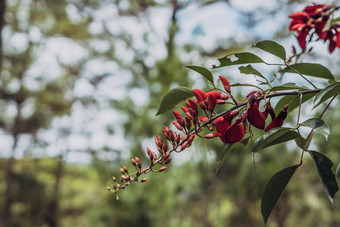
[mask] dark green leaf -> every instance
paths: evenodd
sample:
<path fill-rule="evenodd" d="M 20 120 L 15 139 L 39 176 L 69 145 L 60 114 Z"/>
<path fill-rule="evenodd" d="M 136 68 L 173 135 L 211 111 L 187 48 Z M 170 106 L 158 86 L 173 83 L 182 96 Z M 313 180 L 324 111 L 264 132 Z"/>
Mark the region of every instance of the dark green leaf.
<path fill-rule="evenodd" d="M 305 121 L 300 124 L 302 126 L 308 127 L 314 129 L 315 131 L 320 133 L 326 136 L 326 139 L 329 134 L 330 136 L 330 130 L 328 126 L 322 119 L 316 118 L 312 118 Z"/>
<path fill-rule="evenodd" d="M 266 78 L 263 75 L 250 65 L 246 65 L 248 66 L 243 66 L 239 67 L 239 71 L 244 74 L 249 74 L 256 75 L 262 78 Z"/>
<path fill-rule="evenodd" d="M 305 87 L 298 86 L 297 87 L 295 83 L 287 83 L 283 84 L 279 86 L 272 87 L 270 90 L 271 92 L 274 91 L 290 90 L 306 90 L 309 88 Z"/>
<path fill-rule="evenodd" d="M 313 109 L 315 108 L 322 103 L 332 97 L 339 94 L 340 92 L 340 82 L 336 82 L 328 86 L 319 92 L 315 97 L 313 104 L 314 104 Z"/>
<path fill-rule="evenodd" d="M 296 131 L 292 131 L 292 128 L 288 128 L 278 127 L 280 128 L 275 128 L 270 130 L 257 139 L 253 145 L 252 150 L 252 152 L 256 152 L 261 150 L 267 147 L 281 143 L 297 138 L 299 135 Z"/>
<path fill-rule="evenodd" d="M 288 167 L 280 171 L 273 175 L 266 185 L 262 196 L 261 205 L 261 212 L 264 219 L 265 225 L 273 209 L 274 208 L 286 187 L 299 165 L 293 165 L 295 166 Z"/>
<path fill-rule="evenodd" d="M 203 67 L 197 66 L 186 66 L 186 67 L 195 71 L 202 75 L 204 77 L 213 84 L 214 83 L 213 78 L 213 76 L 211 72 L 207 69 Z"/>
<path fill-rule="evenodd" d="M 308 138 L 308 140 L 300 136 L 300 137 L 295 138 L 295 141 L 296 143 L 301 149 L 306 150 L 307 150 L 310 144 L 314 134 L 313 130 L 309 135 Z"/>
<path fill-rule="evenodd" d="M 334 77 L 330 71 L 325 67 L 319 64 L 313 63 L 299 63 L 292 65 L 281 70 L 282 73 L 288 72 L 293 73 L 300 73 L 304 75 L 320 78 L 331 80 L 334 80 Z"/>
<path fill-rule="evenodd" d="M 279 100 L 279 101 L 275 107 L 275 112 L 278 113 L 282 110 L 283 106 L 289 103 L 297 95 L 287 95 L 283 97 Z M 292 112 L 294 109 L 298 107 L 300 102 L 299 98 L 297 98 L 291 103 L 288 109 L 288 113 Z M 306 102 L 307 101 L 316 95 L 316 93 L 310 93 L 308 94 L 304 94 L 302 97 L 302 103 Z"/>
<path fill-rule="evenodd" d="M 265 63 L 262 59 L 255 55 L 251 53 L 247 52 L 243 52 L 241 53 L 237 53 L 225 56 L 226 57 L 220 58 L 217 60 L 221 63 L 220 64 L 219 66 L 213 65 L 212 68 L 218 68 L 227 66 L 243 64 L 254 63 Z M 235 57 L 236 59 L 231 60 L 230 57 Z"/>
<path fill-rule="evenodd" d="M 168 110 L 173 108 L 175 106 L 182 101 L 186 100 L 186 99 L 191 97 L 194 96 L 194 95 L 191 89 L 184 87 L 179 87 L 171 90 L 164 96 L 162 100 L 156 116 L 161 114 Z"/>
<path fill-rule="evenodd" d="M 333 202 L 333 198 L 335 194 L 339 189 L 334 175 L 331 169 L 333 165 L 332 161 L 322 154 L 318 152 L 314 151 L 308 151 L 309 153 L 312 157 L 315 163 L 320 177 L 324 186 L 325 191 L 332 204 Z"/>
<path fill-rule="evenodd" d="M 257 42 L 259 43 L 254 44 L 254 47 L 261 49 L 274 55 L 284 60 L 286 59 L 286 53 L 284 47 L 277 43 L 273 41 L 269 40 L 265 40 L 261 41 Z"/>
<path fill-rule="evenodd" d="M 237 143 L 233 143 L 229 144 L 225 144 L 224 146 L 224 150 L 219 161 L 217 162 L 216 167 L 216 173 L 218 172 L 225 159 L 226 159 L 231 150 L 235 147 Z"/>

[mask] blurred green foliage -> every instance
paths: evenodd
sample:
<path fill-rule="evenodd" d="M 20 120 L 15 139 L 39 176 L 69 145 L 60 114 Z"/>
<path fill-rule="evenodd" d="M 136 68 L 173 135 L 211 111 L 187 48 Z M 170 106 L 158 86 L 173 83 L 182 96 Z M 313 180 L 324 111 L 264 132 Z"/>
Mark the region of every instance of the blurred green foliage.
<path fill-rule="evenodd" d="M 189 226 L 263 226 L 263 221 L 260 212 L 260 199 L 264 185 L 273 173 L 296 162 L 300 155 L 290 146 L 276 146 L 258 153 L 253 157 L 248 149 L 240 145 L 233 149 L 216 175 L 215 166 L 223 152 L 222 144 L 216 140 L 202 141 L 178 156 L 164 173 L 151 174 L 147 183 L 132 185 L 120 194 L 121 199 L 116 201 L 114 195 L 106 191 L 106 186 L 111 184 L 111 177 L 119 174 L 119 166 L 129 164 L 127 156 L 143 156 L 145 149 L 141 143 L 146 139 L 153 139 L 156 134 L 160 134 L 163 125 L 169 125 L 172 120 L 171 112 L 155 117 L 161 98 L 172 88 L 179 85 L 191 87 L 196 81 L 191 79 L 184 65 L 204 65 L 211 57 L 216 58 L 244 48 L 258 38 L 252 37 L 240 44 L 235 40 L 217 40 L 213 51 L 193 44 L 177 45 L 176 38 L 179 32 L 178 12 L 194 3 L 185 1 L 119 0 L 115 1 L 79 0 L 48 1 L 38 0 L 27 1 L 11 0 L 6 2 L 5 26 L 2 33 L 8 39 L 3 39 L 2 48 L 0 93 L 0 119 L 1 133 L 12 138 L 13 144 L 11 154 L 0 158 L 0 200 L 1 226 Z M 76 97 L 73 93 L 75 84 L 82 79 L 86 79 L 97 92 L 108 77 L 120 78 L 117 72 L 104 73 L 94 72 L 91 78 L 84 77 L 85 65 L 93 60 L 117 63 L 119 72 L 128 71 L 132 78 L 126 86 L 126 92 L 136 88 L 147 91 L 148 101 L 143 105 L 135 106 L 134 97 L 126 96 L 122 99 L 104 99 L 105 104 L 125 117 L 120 122 L 125 139 L 129 142 L 130 154 L 126 154 L 105 144 L 99 149 L 87 148 L 82 151 L 91 155 L 92 161 L 88 164 L 72 164 L 65 161 L 70 148 L 60 149 L 51 157 L 48 153 L 39 155 L 48 145 L 56 144 L 69 136 L 73 129 L 70 124 L 58 132 L 58 139 L 48 144 L 39 137 L 39 132 L 44 134 L 52 127 L 53 119 L 72 116 L 75 106 L 80 104 L 87 110 L 99 109 L 103 101 L 96 96 Z M 298 170 L 269 220 L 269 226 L 340 226 L 339 208 L 339 194 L 335 198 L 334 208 L 328 201 L 310 158 L 306 157 L 304 165 Z M 142 35 L 143 44 L 149 48 L 143 49 L 135 48 L 132 31 L 111 32 L 106 26 L 109 21 L 101 21 L 103 28 L 97 33 L 90 32 L 91 25 L 98 17 L 97 13 L 105 7 L 114 9 L 120 17 L 137 21 L 148 16 L 148 11 L 165 7 L 171 12 L 167 26 L 167 37 L 162 43 L 165 53 L 163 58 L 156 58 L 148 64 L 145 59 L 153 54 L 154 30 L 145 30 Z M 65 62 L 61 59 L 56 59 L 61 69 L 57 78 L 50 78 L 53 68 L 36 79 L 38 86 L 34 89 L 28 86 L 26 78 L 33 75 L 30 70 L 39 57 L 38 52 L 52 38 L 63 38 L 74 47 L 78 45 L 85 49 L 86 56 L 75 62 Z M 332 133 L 327 142 L 320 136 L 316 135 L 320 152 L 325 153 L 333 160 L 340 160 L 337 120 L 337 110 L 332 113 L 327 113 L 326 118 L 331 127 Z M 261 21 L 256 15 L 264 10 L 271 16 L 283 7 L 288 11 L 299 1 L 281 0 L 272 11 L 261 7 L 255 12 L 240 12 L 245 24 L 253 24 Z M 24 148 L 24 154 L 16 160 L 17 146 L 23 136 L 30 136 L 32 142 Z M 24 34 L 28 44 L 21 48 L 8 44 L 15 34 Z M 218 3 L 233 5 L 230 1 L 194 1 L 202 8 Z M 31 28 L 37 28 L 42 36 L 39 41 L 29 40 Z M 103 39 L 109 46 L 101 52 L 91 42 Z M 134 53 L 129 62 L 118 53 L 123 45 L 125 51 Z M 117 127 L 106 125 L 107 133 L 115 135 Z M 283 27 L 275 36 L 281 38 L 288 34 Z M 111 154 L 116 158 L 109 161 L 102 157 L 102 153 Z M 95 132 L 83 131 L 85 137 Z M 74 20 L 70 15 L 71 10 L 76 15 Z M 181 56 L 191 52 L 190 58 Z M 29 115 L 23 113 L 28 107 Z M 8 112 L 13 107 L 16 111 Z"/>

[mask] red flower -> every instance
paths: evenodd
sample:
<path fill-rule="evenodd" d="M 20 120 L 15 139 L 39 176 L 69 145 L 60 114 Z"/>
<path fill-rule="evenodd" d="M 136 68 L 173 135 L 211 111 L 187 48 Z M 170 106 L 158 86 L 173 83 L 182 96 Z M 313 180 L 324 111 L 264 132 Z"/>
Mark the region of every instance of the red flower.
<path fill-rule="evenodd" d="M 224 117 L 223 121 L 220 121 L 220 120 L 218 117 L 219 121 L 216 128 L 217 132 L 221 134 L 220 138 L 224 144 L 225 142 L 226 144 L 225 133 L 230 126 L 232 119 L 239 113 L 236 111 L 232 111 L 234 112 L 230 112 L 225 116 Z"/>
<path fill-rule="evenodd" d="M 262 114 L 259 109 L 259 102 L 260 102 L 254 94 L 252 94 L 248 96 L 248 99 L 249 107 L 247 111 L 247 118 L 249 123 L 255 127 L 260 129 L 264 129 L 265 125 L 265 121 L 267 117 L 266 114 Z"/>
<path fill-rule="evenodd" d="M 245 123 L 244 125 L 245 118 L 243 117 L 239 117 L 234 124 L 228 128 L 224 135 L 226 143 L 235 143 L 241 141 L 244 136 L 246 130 Z"/>
<path fill-rule="evenodd" d="M 223 85 L 226 92 L 231 93 L 230 86 L 229 87 L 229 82 L 225 77 L 221 76 L 219 76 L 220 79 Z"/>
<path fill-rule="evenodd" d="M 284 121 L 287 116 L 288 105 L 287 107 L 287 105 L 283 107 L 283 108 L 276 118 L 274 118 L 270 124 L 265 128 L 265 131 L 268 131 L 273 128 L 280 127 L 281 127 Z"/>

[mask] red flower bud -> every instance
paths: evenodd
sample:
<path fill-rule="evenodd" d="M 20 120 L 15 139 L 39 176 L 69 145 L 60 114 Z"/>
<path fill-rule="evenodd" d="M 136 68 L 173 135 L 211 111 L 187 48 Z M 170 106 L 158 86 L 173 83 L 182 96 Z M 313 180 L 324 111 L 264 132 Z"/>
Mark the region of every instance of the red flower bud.
<path fill-rule="evenodd" d="M 185 122 L 182 116 L 177 111 L 173 111 L 173 113 L 175 117 L 176 118 L 178 123 L 183 127 L 185 127 Z"/>
<path fill-rule="evenodd" d="M 204 138 L 210 139 L 211 138 L 220 137 L 223 135 L 220 133 L 214 132 L 216 133 L 210 133 L 204 136 Z"/>
<path fill-rule="evenodd" d="M 265 128 L 265 131 L 268 131 L 273 128 L 280 127 L 281 127 L 284 121 L 287 116 L 288 105 L 287 107 L 287 105 L 283 107 L 283 108 L 276 118 L 274 118 L 270 124 Z"/>
<path fill-rule="evenodd" d="M 201 95 L 199 91 L 198 93 L 198 89 L 195 89 L 191 91 L 193 92 L 195 96 L 197 101 L 200 102 L 204 102 L 204 100 Z"/>
<path fill-rule="evenodd" d="M 208 97 L 208 111 L 212 113 L 214 110 L 217 103 L 215 97 L 213 95 L 209 94 Z"/>
<path fill-rule="evenodd" d="M 210 119 L 206 118 L 208 117 L 202 116 L 198 118 L 200 122 L 204 122 Z"/>
<path fill-rule="evenodd" d="M 183 129 L 183 128 L 178 122 L 174 121 L 175 122 L 172 122 L 176 128 L 180 131 L 184 130 Z"/>
<path fill-rule="evenodd" d="M 190 121 L 189 117 L 185 116 L 187 117 L 185 117 L 186 125 L 187 130 L 190 130 L 191 126 L 191 119 Z"/>
<path fill-rule="evenodd" d="M 229 84 L 229 82 L 225 77 L 221 76 L 219 76 L 220 79 L 223 85 L 226 92 L 230 93 L 231 92 Z"/>

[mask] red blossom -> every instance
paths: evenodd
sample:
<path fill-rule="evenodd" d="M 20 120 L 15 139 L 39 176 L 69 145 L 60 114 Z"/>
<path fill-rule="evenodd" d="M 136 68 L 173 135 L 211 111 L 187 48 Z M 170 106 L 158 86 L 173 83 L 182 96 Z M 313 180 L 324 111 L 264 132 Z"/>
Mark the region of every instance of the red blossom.
<path fill-rule="evenodd" d="M 270 124 L 265 128 L 265 131 L 269 131 L 269 130 L 277 127 L 281 127 L 283 123 L 287 116 L 287 114 L 288 106 L 286 106 L 288 105 L 284 106 L 280 113 L 278 114 L 276 118 L 274 118 Z"/>

